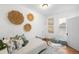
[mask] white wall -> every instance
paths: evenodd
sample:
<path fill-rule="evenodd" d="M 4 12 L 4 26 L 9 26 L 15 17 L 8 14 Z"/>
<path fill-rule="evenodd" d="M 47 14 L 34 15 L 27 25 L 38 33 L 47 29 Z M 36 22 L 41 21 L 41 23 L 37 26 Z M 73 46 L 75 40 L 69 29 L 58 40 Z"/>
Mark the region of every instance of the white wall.
<path fill-rule="evenodd" d="M 70 46 L 78 50 L 79 50 L 79 16 L 72 18 L 67 21 L 67 29 L 69 37 L 69 40 L 67 41 Z"/>
<path fill-rule="evenodd" d="M 67 19 L 66 20 L 71 18 L 74 17 L 78 16 L 79 14 L 79 10 L 75 7 L 71 8 L 70 8 L 60 12 L 56 13 L 57 14 L 53 13 L 55 14 L 51 16 L 54 17 L 54 22 L 55 20 L 54 25 L 54 30 L 55 30 L 54 34 L 60 36 L 58 35 L 62 36 L 66 36 L 65 37 L 67 36 L 65 34 L 61 34 L 59 27 L 59 19 L 63 17 L 63 18 Z M 68 40 L 67 37 L 66 40 Z M 60 39 L 63 40 L 65 39 Z M 56 35 L 56 37 L 57 37 L 57 36 Z"/>
<path fill-rule="evenodd" d="M 28 40 L 31 39 L 35 38 L 36 35 L 42 36 L 46 34 L 46 30 L 45 32 L 46 27 L 46 25 L 45 27 L 46 23 L 45 19 L 42 15 L 37 12 L 33 11 L 32 10 L 27 8 L 27 6 L 21 5 L 15 5 L 17 4 L 14 5 L 10 4 L 12 5 L 8 5 L 4 4 L 6 5 L 0 5 L 0 38 L 5 37 L 15 36 L 17 34 L 23 34 L 23 32 L 26 36 L 26 37 Z M 24 20 L 23 24 L 19 25 L 15 25 L 10 22 L 7 17 L 9 15 L 7 15 L 9 11 L 11 11 L 12 10 L 17 10 L 21 12 L 21 14 L 22 12 L 24 16 Z M 28 23 L 29 23 L 32 25 L 32 28 L 30 32 L 26 32 L 23 30 L 23 26 Z M 28 21 L 26 17 L 29 12 L 32 12 L 34 15 L 34 20 L 32 22 Z"/>

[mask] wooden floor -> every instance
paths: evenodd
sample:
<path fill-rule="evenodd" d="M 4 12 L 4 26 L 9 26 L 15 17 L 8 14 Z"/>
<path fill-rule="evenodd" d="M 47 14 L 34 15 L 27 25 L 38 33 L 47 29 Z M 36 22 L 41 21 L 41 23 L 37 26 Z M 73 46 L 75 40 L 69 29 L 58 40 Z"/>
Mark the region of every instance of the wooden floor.
<path fill-rule="evenodd" d="M 78 51 L 75 49 L 69 46 L 65 47 L 67 48 L 61 48 L 61 52 L 62 51 L 66 54 L 79 54 L 79 51 Z"/>

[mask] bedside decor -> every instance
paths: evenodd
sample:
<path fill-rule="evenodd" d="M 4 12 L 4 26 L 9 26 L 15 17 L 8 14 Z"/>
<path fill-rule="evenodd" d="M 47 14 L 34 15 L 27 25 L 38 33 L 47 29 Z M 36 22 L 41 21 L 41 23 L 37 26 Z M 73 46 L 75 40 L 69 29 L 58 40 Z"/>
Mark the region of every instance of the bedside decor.
<path fill-rule="evenodd" d="M 34 17 L 32 13 L 30 13 L 27 15 L 27 19 L 30 21 L 33 21 Z"/>
<path fill-rule="evenodd" d="M 8 19 L 9 19 L 11 23 L 18 25 L 23 23 L 24 19 L 24 18 L 23 14 L 18 11 L 14 10 L 13 10 L 9 12 L 8 15 Z"/>
<path fill-rule="evenodd" d="M 31 25 L 29 24 L 25 24 L 24 26 L 24 30 L 27 32 L 31 30 Z"/>

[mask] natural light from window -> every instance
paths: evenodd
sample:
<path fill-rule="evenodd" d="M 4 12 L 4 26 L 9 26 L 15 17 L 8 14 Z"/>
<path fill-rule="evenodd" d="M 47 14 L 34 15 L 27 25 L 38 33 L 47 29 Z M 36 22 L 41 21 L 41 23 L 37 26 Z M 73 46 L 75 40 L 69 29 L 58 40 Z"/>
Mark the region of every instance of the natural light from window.
<path fill-rule="evenodd" d="M 61 24 L 66 23 L 66 19 L 62 17 L 62 18 L 59 19 L 59 24 Z"/>

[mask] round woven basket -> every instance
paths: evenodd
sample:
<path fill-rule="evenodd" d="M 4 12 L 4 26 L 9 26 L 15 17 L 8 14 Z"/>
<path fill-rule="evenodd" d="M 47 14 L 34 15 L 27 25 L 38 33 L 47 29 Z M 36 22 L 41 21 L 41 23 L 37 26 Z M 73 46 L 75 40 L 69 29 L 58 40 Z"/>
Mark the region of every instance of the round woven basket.
<path fill-rule="evenodd" d="M 33 21 L 34 17 L 32 13 L 30 13 L 27 15 L 27 19 L 30 21 Z"/>
<path fill-rule="evenodd" d="M 24 30 L 27 32 L 31 30 L 31 28 L 32 28 L 30 24 L 25 24 L 24 26 Z"/>
<path fill-rule="evenodd" d="M 9 19 L 11 23 L 18 25 L 23 23 L 24 19 L 23 14 L 18 11 L 14 10 L 13 10 L 9 12 L 8 15 L 8 19 Z"/>

